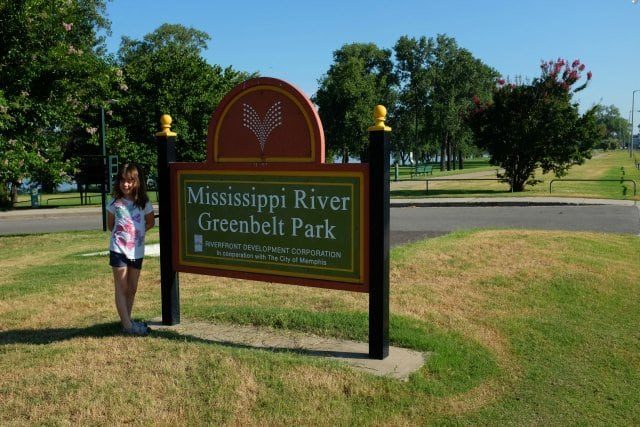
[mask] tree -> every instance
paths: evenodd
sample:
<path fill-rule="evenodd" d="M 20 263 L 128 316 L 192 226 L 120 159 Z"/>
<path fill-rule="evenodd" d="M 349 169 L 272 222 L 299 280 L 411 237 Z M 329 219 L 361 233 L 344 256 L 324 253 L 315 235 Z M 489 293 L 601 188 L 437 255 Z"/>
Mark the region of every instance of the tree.
<path fill-rule="evenodd" d="M 473 107 L 472 99 L 489 99 L 497 77 L 497 72 L 477 59 L 467 50 L 459 47 L 453 38 L 441 34 L 437 36 L 434 44 L 433 55 L 429 65 L 429 80 L 431 88 L 429 98 L 428 121 L 432 139 L 439 142 L 440 150 L 440 168 L 450 170 L 455 167 L 455 158 L 457 157 L 460 168 L 463 168 L 463 158 L 472 140 L 472 135 L 467 123 L 466 118 Z"/>
<path fill-rule="evenodd" d="M 477 108 L 469 118 L 479 145 L 489 151 L 491 164 L 505 168 L 504 176 L 510 184 L 513 191 L 523 191 L 525 183 L 534 183 L 535 170 L 541 167 L 544 173 L 551 171 L 558 177 L 564 176 L 572 165 L 583 163 L 591 154 L 591 149 L 597 141 L 599 132 L 596 120 L 596 107 L 592 108 L 583 115 L 579 114 L 577 104 L 570 102 L 574 93 L 584 89 L 591 78 L 591 72 L 587 73 L 586 82 L 580 83 L 585 66 L 577 60 L 570 64 L 563 59 L 541 63 L 542 75 L 528 84 L 501 84 L 495 88 L 492 103 L 483 103 L 476 99 Z"/>
<path fill-rule="evenodd" d="M 435 39 L 422 37 L 418 39 L 402 36 L 395 45 L 396 67 L 396 74 L 399 84 L 398 104 L 394 118 L 394 149 L 403 153 L 411 151 L 417 154 L 418 159 L 424 161 L 436 155 L 438 145 L 440 149 L 441 169 L 451 169 L 456 164 L 452 161 L 456 156 L 462 169 L 463 158 L 471 149 L 472 134 L 465 119 L 469 112 L 473 107 L 471 100 L 473 96 L 489 99 L 492 87 L 498 74 L 473 56 L 470 52 L 459 47 L 454 39 L 445 35 L 438 35 Z"/>
<path fill-rule="evenodd" d="M 18 144 L 15 140 L 4 137 L 0 137 L 0 184 L 0 207 L 8 205 L 10 197 L 8 183 L 15 184 L 18 179 L 26 174 L 25 167 L 25 160 L 29 155 L 22 144 Z M 0 90 L 0 132 L 0 136 L 9 127 L 11 118 L 8 113 L 8 103 Z"/>
<path fill-rule="evenodd" d="M 394 117 L 393 124 L 394 129 L 393 148 L 395 152 L 399 153 L 404 164 L 410 152 L 424 152 L 428 133 L 426 123 L 431 85 L 428 78 L 428 68 L 433 56 L 433 40 L 422 37 L 418 39 L 402 36 L 396 43 L 394 47 L 396 62 L 395 70 L 397 82 L 400 86 L 398 97 L 398 103 Z"/>
<path fill-rule="evenodd" d="M 210 39 L 209 35 L 199 30 L 178 25 L 164 24 L 141 40 L 123 38 L 118 54 L 118 63 L 122 70 L 127 90 L 126 94 L 113 109 L 112 127 L 120 128 L 109 142 L 112 151 L 119 154 L 123 160 L 134 160 L 149 166 L 154 172 L 156 161 L 156 149 L 154 135 L 158 130 L 160 115 L 171 114 L 173 121 L 172 130 L 178 134 L 176 145 L 178 158 L 183 161 L 203 161 L 206 155 L 205 142 L 208 124 L 212 113 L 221 99 L 229 90 L 249 77 L 247 73 L 208 64 L 201 55 Z"/>
<path fill-rule="evenodd" d="M 327 148 L 331 155 L 339 155 L 345 164 L 351 155 L 357 155 L 362 158 L 368 147 L 367 127 L 371 125 L 374 106 L 378 104 L 393 106 L 394 93 L 392 88 L 395 78 L 392 71 L 391 52 L 385 49 L 380 49 L 374 44 L 353 43 L 343 46 L 333 54 L 334 61 L 327 73 L 319 80 L 319 89 L 312 99 L 318 107 L 325 133 Z"/>
<path fill-rule="evenodd" d="M 66 146 L 70 143 L 69 135 L 76 129 L 89 128 L 82 113 L 109 96 L 115 80 L 114 69 L 103 60 L 104 44 L 98 33 L 109 28 L 109 22 L 104 18 L 105 0 L 88 0 L 81 2 L 57 0 L 17 0 L 0 2 L 0 89 L 3 93 L 2 109 L 5 116 L 0 135 L 0 164 L 4 165 L 0 179 L 0 199 L 0 203 L 7 204 L 6 194 L 10 185 L 15 199 L 17 186 L 26 177 L 30 177 L 49 189 L 66 179 L 68 173 L 72 173 L 72 165 L 65 157 Z"/>
<path fill-rule="evenodd" d="M 630 125 L 628 120 L 622 117 L 618 108 L 613 105 L 608 106 L 598 106 L 595 113 L 596 121 L 601 128 L 602 135 L 601 139 L 598 143 L 598 148 L 607 149 L 623 148 L 627 145 L 630 137 L 629 132 Z"/>

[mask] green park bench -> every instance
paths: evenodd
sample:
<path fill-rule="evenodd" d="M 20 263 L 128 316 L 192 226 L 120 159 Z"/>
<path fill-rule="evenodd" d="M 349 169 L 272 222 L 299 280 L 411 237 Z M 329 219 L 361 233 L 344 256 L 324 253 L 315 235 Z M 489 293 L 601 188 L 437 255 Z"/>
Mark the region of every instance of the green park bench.
<path fill-rule="evenodd" d="M 415 177 L 413 176 L 425 175 L 429 174 L 433 175 L 433 166 L 429 165 L 417 165 L 412 169 L 411 174 L 411 178 Z"/>

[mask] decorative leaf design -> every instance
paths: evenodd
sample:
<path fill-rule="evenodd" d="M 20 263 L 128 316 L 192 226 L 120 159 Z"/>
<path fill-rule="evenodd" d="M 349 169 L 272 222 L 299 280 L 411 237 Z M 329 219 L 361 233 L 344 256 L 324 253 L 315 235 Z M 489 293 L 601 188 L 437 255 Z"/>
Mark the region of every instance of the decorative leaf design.
<path fill-rule="evenodd" d="M 243 126 L 251 130 L 257 138 L 261 152 L 264 153 L 264 147 L 271 133 L 274 129 L 282 124 L 282 116 L 281 101 L 277 101 L 270 107 L 265 116 L 263 121 L 253 107 L 248 104 L 243 104 Z"/>

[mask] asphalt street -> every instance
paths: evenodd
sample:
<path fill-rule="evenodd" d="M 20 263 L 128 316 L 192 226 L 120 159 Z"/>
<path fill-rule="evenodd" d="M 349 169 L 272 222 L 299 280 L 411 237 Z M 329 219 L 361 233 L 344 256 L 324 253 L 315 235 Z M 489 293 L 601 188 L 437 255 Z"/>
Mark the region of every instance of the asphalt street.
<path fill-rule="evenodd" d="M 67 231 L 102 230 L 102 217 L 99 209 L 65 209 L 53 210 L 49 209 L 46 213 L 36 210 L 22 214 L 8 215 L 8 213 L 0 214 L 0 235 L 27 234 L 57 232 Z"/>
<path fill-rule="evenodd" d="M 392 209 L 390 226 L 392 244 L 445 234 L 454 231 L 478 228 L 503 228 L 605 232 L 606 233 L 640 234 L 640 209 L 636 206 L 596 205 L 572 206 L 476 206 L 454 207 L 405 207 Z"/>
<path fill-rule="evenodd" d="M 632 204 L 587 204 L 555 205 L 504 206 L 494 201 L 490 206 L 475 202 L 457 202 L 457 206 L 450 206 L 450 202 L 438 201 L 425 206 L 397 207 L 391 207 L 390 231 L 391 246 L 427 237 L 443 235 L 453 231 L 477 228 L 513 228 L 551 230 L 590 231 L 640 235 L 640 208 Z M 99 208 L 78 208 L 78 209 L 40 210 L 0 213 L 0 235 L 40 233 L 80 230 L 99 230 L 103 227 Z"/>

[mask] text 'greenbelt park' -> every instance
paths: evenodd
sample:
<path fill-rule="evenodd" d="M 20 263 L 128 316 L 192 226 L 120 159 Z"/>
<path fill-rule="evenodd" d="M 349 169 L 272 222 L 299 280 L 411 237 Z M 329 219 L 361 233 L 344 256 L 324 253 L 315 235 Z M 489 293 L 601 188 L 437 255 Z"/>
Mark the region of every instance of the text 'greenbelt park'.
<path fill-rule="evenodd" d="M 201 231 L 227 232 L 254 235 L 303 237 L 317 239 L 336 239 L 335 232 L 336 225 L 331 223 L 329 218 L 318 218 L 312 224 L 298 216 L 293 216 L 290 212 L 301 211 L 330 212 L 349 211 L 351 207 L 351 196 L 341 195 L 329 195 L 317 194 L 315 188 L 291 188 L 281 187 L 278 194 L 257 192 L 255 185 L 246 190 L 229 185 L 222 188 L 216 188 L 209 185 L 187 185 L 187 205 L 193 204 L 216 207 L 226 207 L 244 208 L 259 214 L 270 214 L 269 218 L 257 218 L 251 213 L 246 219 L 228 218 L 221 218 L 210 211 L 201 212 L 198 217 L 197 224 Z M 286 218 L 279 217 L 277 213 L 282 210 L 288 210 Z"/>

